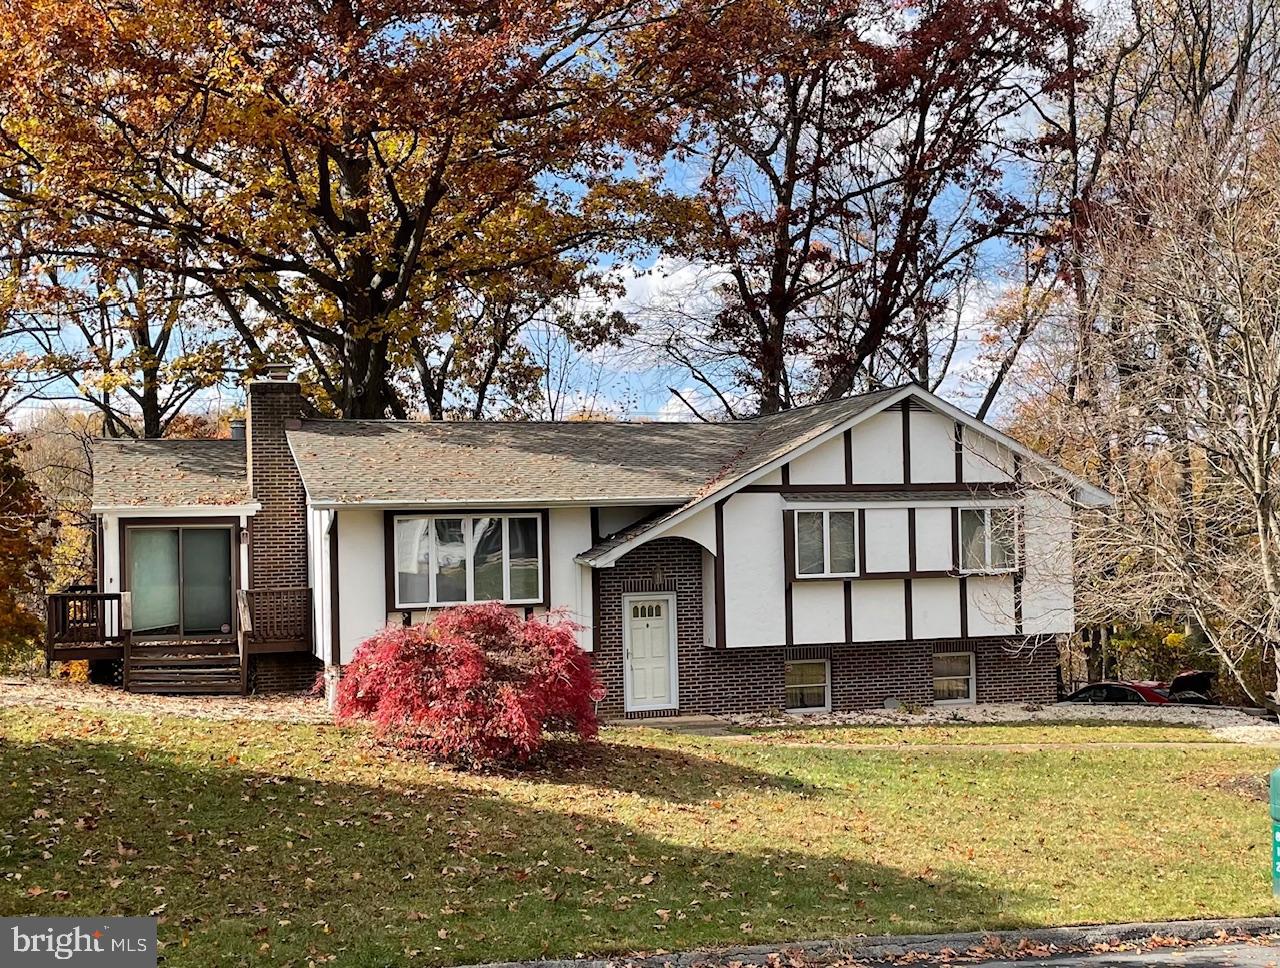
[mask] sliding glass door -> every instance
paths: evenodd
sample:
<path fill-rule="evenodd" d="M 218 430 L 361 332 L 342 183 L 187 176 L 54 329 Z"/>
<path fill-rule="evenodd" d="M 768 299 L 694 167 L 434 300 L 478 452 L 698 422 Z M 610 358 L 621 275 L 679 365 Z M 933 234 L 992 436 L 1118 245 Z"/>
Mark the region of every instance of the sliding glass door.
<path fill-rule="evenodd" d="M 133 598 L 133 633 L 143 637 L 201 637 L 227 635 L 232 632 L 233 529 L 225 526 L 131 526 L 126 529 L 126 550 L 128 586 Z"/>

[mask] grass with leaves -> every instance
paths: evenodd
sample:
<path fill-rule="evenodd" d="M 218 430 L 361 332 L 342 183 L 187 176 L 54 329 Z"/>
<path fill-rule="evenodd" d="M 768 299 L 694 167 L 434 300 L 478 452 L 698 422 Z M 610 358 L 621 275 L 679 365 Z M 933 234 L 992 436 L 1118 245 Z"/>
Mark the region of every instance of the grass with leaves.
<path fill-rule="evenodd" d="M 885 726 L 810 725 L 790 723 L 739 729 L 741 734 L 762 742 L 796 742 L 838 745 L 960 745 L 991 746 L 995 745 L 1124 743 L 1133 744 L 1226 742 L 1221 736 L 1203 728 L 1146 722 L 1063 721 L 1057 722 L 1002 724 L 947 723 L 914 724 L 907 727 Z"/>
<path fill-rule="evenodd" d="M 166 964 L 410 965 L 621 952 L 889 932 L 909 933 L 1119 920 L 1275 913 L 1268 882 L 1269 823 L 1257 782 L 1274 763 L 1270 751 L 1242 746 L 1042 749 L 847 749 L 612 729 L 594 746 L 558 745 L 530 772 L 467 775 L 400 758 L 370 745 L 365 732 L 328 727 L 18 708 L 0 710 L 0 915 L 158 914 Z"/>

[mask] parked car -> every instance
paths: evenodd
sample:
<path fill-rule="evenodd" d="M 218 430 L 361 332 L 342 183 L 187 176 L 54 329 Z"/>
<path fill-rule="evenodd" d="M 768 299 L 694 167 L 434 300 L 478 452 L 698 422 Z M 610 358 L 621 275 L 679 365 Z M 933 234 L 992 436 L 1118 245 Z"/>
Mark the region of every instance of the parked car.
<path fill-rule="evenodd" d="M 1168 683 L 1156 681 L 1107 681 L 1089 684 L 1064 697 L 1065 702 L 1128 704 L 1163 704 L 1174 703 L 1207 705 L 1215 703 L 1209 696 L 1213 675 L 1209 672 L 1198 670 L 1189 670 L 1178 674 Z"/>
<path fill-rule="evenodd" d="M 1141 704 L 1166 704 L 1171 701 L 1168 695 L 1159 689 L 1156 683 L 1114 681 L 1089 684 L 1068 695 L 1063 701 L 1080 703 Z"/>

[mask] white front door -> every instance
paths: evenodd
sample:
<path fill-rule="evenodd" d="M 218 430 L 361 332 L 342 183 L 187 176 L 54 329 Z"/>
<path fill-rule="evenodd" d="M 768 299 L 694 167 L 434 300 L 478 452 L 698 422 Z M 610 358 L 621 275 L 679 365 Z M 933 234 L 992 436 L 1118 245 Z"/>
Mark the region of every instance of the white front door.
<path fill-rule="evenodd" d="M 624 599 L 625 635 L 626 709 L 632 711 L 675 708 L 677 704 L 676 687 L 676 657 L 674 627 L 674 596 L 629 596 Z"/>

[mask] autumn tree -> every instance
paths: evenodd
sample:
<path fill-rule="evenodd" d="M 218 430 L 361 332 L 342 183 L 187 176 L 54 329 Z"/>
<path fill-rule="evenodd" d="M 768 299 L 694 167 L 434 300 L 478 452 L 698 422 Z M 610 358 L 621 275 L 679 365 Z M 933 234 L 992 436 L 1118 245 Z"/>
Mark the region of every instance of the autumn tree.
<path fill-rule="evenodd" d="M 0 363 L 16 386 L 19 398 L 34 398 L 44 402 L 84 402 L 100 415 L 99 433 L 111 437 L 162 437 L 201 392 L 230 383 L 246 356 L 245 347 L 213 300 L 177 268 L 155 269 L 137 263 L 122 265 L 104 257 L 81 262 L 22 249 L 10 257 L 8 323 L 0 329 Z"/>
<path fill-rule="evenodd" d="M 660 193 L 645 164 L 665 153 L 680 123 L 671 105 L 722 77 L 753 4 L 523 1 L 500 5 L 414 0 L 322 0 L 249 4 L 227 0 L 157 0 L 143 4 L 8 0 L 0 6 L 0 192 L 29 224 L 34 242 L 69 253 L 108 253 L 118 261 L 181 274 L 221 300 L 233 326 L 305 361 L 326 406 L 347 417 L 377 417 L 406 410 L 396 378 L 420 362 L 409 338 L 438 332 L 459 288 L 539 265 L 540 279 L 570 297 L 580 275 L 553 271 L 561 259 L 588 259 L 639 231 Z M 167 238 L 183 255 L 176 260 L 155 238 Z"/>
<path fill-rule="evenodd" d="M 26 475 L 19 456 L 25 445 L 22 438 L 5 425 L 0 431 L 0 665 L 31 648 L 41 633 L 40 600 L 48 580 L 54 530 L 40 491 Z"/>
<path fill-rule="evenodd" d="M 1231 601 L 1205 584 L 1232 572 L 1213 543 L 1226 526 L 1220 500 L 1205 502 L 1206 487 L 1226 494 L 1205 442 L 1224 434 L 1213 450 L 1242 433 L 1226 411 L 1208 412 L 1206 400 L 1233 401 L 1243 414 L 1254 404 L 1236 395 L 1261 376 L 1242 367 L 1241 347 L 1269 345 L 1255 314 L 1268 311 L 1252 260 L 1268 224 L 1263 172 L 1272 166 L 1267 142 L 1276 132 L 1280 28 L 1273 10 L 1234 0 L 1180 0 L 1171 4 L 1112 12 L 1074 55 L 1059 110 L 1046 116 L 1041 187 L 1056 218 L 1021 291 L 1008 294 L 1040 326 L 1012 380 L 1021 434 L 1122 497 L 1087 533 L 1101 540 L 1080 542 L 1078 617 L 1088 626 L 1085 657 L 1092 674 L 1101 674 L 1110 635 L 1121 626 L 1173 624 L 1190 649 L 1212 653 L 1229 673 L 1259 695 L 1258 661 L 1269 649 L 1257 635 L 1244 636 L 1239 622 L 1245 599 Z M 1227 320 L 1221 329 L 1200 323 L 1201 312 Z M 1266 428 L 1250 419 L 1246 440 Z M 1244 271 L 1234 286 L 1223 281 Z"/>
<path fill-rule="evenodd" d="M 939 360 L 953 348 L 957 292 L 971 276 L 985 245 L 1013 231 L 1027 231 L 1029 216 L 1005 185 L 1020 142 L 1013 119 L 1062 75 L 1060 48 L 1080 27 L 1071 4 L 1054 0 L 936 0 L 909 7 L 863 2 L 821 3 L 796 0 L 773 22 L 770 52 L 702 108 L 703 137 L 695 158 L 701 222 L 674 237 L 672 249 L 707 267 L 713 298 L 699 319 L 655 308 L 648 336 L 709 391 L 720 394 L 726 377 L 766 414 L 812 399 L 832 399 L 861 388 L 913 378 L 936 386 Z"/>

